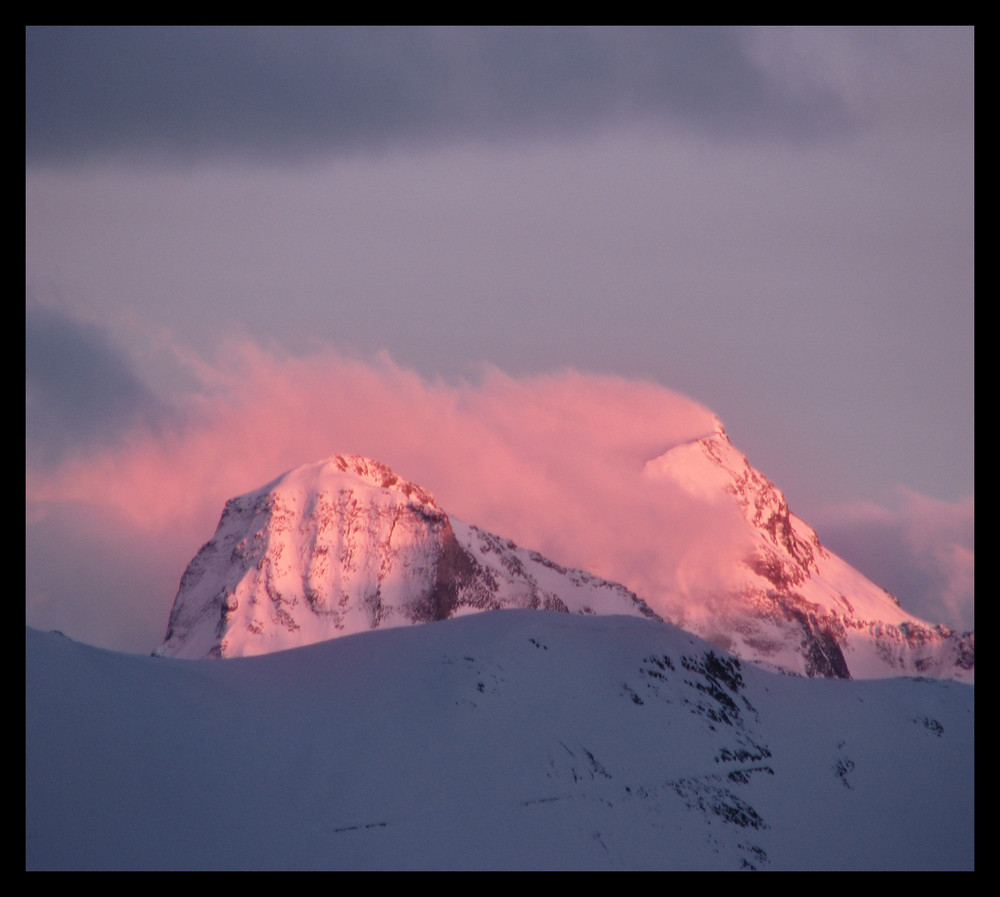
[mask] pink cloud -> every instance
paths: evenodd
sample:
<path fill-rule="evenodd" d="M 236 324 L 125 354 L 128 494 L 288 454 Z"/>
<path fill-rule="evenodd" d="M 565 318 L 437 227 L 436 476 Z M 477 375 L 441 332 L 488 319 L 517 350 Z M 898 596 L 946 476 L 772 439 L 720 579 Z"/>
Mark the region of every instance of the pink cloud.
<path fill-rule="evenodd" d="M 35 606 L 55 607 L 75 576 L 58 570 L 60 549 L 45 542 L 45 532 L 67 545 L 79 530 L 89 552 L 122 569 L 122 532 L 145 547 L 144 563 L 130 574 L 136 597 L 121 598 L 123 575 L 110 576 L 102 596 L 98 560 L 90 564 L 89 593 L 74 595 L 73 602 L 92 602 L 92 614 L 120 613 L 123 604 L 148 621 L 145 651 L 158 644 L 181 572 L 202 543 L 212 536 L 225 500 L 265 484 L 290 468 L 337 453 L 367 455 L 390 465 L 398 474 L 430 490 L 448 513 L 539 551 L 555 560 L 626 584 L 661 612 L 680 619 L 695 584 L 723 587 L 723 560 L 743 551 L 745 535 L 734 509 L 724 512 L 668 483 L 652 483 L 641 474 L 644 463 L 671 447 L 712 432 L 715 420 L 710 409 L 654 383 L 568 371 L 520 379 L 487 368 L 475 382 L 428 381 L 384 356 L 365 362 L 322 349 L 309 355 L 282 358 L 248 343 L 227 346 L 216 365 L 189 358 L 203 389 L 185 399 L 170 426 L 134 430 L 110 448 L 71 457 L 54 470 L 27 470 L 29 569 Z M 855 535 L 859 519 L 914 570 L 933 576 L 957 615 L 972 608 L 972 540 L 939 538 L 944 531 L 959 531 L 971 517 L 971 506 L 950 508 L 910 493 L 901 511 L 852 509 Z M 59 517 L 59 527 L 41 525 L 49 511 Z M 844 509 L 836 522 L 852 521 Z M 158 571 L 146 582 L 142 570 Z"/>
<path fill-rule="evenodd" d="M 390 464 L 397 473 L 431 490 L 448 513 L 547 554 L 557 561 L 621 581 L 651 601 L 682 573 L 705 576 L 714 569 L 712 558 L 731 549 L 739 531 L 736 519 L 728 532 L 712 510 L 685 493 L 653 489 L 641 475 L 643 463 L 674 445 L 711 432 L 715 416 L 700 404 L 652 383 L 568 371 L 520 380 L 488 368 L 477 382 L 427 381 L 384 356 L 368 363 L 325 351 L 298 357 L 278 357 L 246 343 L 227 347 L 218 366 L 194 360 L 203 389 L 180 409 L 179 422 L 160 430 L 136 429 L 113 447 L 70 458 L 53 471 L 27 470 L 28 519 L 42 519 L 47 509 L 77 507 L 82 518 L 111 517 L 174 557 L 177 579 L 200 544 L 211 536 L 226 499 L 258 487 L 292 467 L 336 453 L 362 454 Z M 170 601 L 161 595 L 155 603 L 159 615 Z"/>
<path fill-rule="evenodd" d="M 822 540 L 835 551 L 851 557 L 854 564 L 871 578 L 897 595 L 908 610 L 929 620 L 943 622 L 956 629 L 970 630 L 974 628 L 975 582 L 975 554 L 974 549 L 975 505 L 973 496 L 951 502 L 938 500 L 899 486 L 895 504 L 891 507 L 869 503 L 851 503 L 827 509 L 814 523 Z"/>

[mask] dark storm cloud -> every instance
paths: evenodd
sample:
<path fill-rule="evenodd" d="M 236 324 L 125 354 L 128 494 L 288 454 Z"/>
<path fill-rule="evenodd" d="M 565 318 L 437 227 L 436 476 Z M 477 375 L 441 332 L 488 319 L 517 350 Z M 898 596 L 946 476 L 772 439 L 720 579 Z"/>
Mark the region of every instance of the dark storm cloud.
<path fill-rule="evenodd" d="M 436 27 L 79 27 L 28 27 L 26 38 L 26 146 L 29 162 L 122 152 L 194 157 L 219 150 L 263 157 L 300 156 L 453 138 L 503 138 L 525 134 L 558 133 L 629 120 L 669 122 L 720 136 L 753 134 L 809 139 L 848 118 L 839 97 L 818 83 L 787 91 L 755 63 L 747 32 L 730 28 Z"/>
<path fill-rule="evenodd" d="M 132 371 L 125 357 L 110 344 L 98 328 L 78 322 L 55 311 L 30 305 L 26 313 L 26 391 L 29 410 L 26 423 L 28 450 L 32 457 L 43 462 L 55 461 L 74 447 L 85 447 L 110 442 L 124 429 L 140 420 L 150 421 L 160 413 L 158 402 Z"/>

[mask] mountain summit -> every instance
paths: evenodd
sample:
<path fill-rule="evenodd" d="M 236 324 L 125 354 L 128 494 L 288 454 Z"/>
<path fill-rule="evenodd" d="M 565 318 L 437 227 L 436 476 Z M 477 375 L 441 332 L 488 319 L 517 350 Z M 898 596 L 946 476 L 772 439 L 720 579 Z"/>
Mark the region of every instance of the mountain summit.
<path fill-rule="evenodd" d="M 228 501 L 213 539 L 204 545 L 185 571 L 170 617 L 166 641 L 155 654 L 190 658 L 248 656 L 301 646 L 361 631 L 445 619 L 468 612 L 509 608 L 538 609 L 580 613 L 636 615 L 660 619 L 646 604 L 625 587 L 555 563 L 512 542 L 447 516 L 428 491 L 397 476 L 384 464 L 357 456 L 338 455 L 289 471 L 265 487 Z"/>
<path fill-rule="evenodd" d="M 843 678 L 866 678 L 897 675 L 921 675 L 970 681 L 974 678 L 974 636 L 922 621 L 900 608 L 899 600 L 824 547 L 812 528 L 790 511 L 783 493 L 733 446 L 718 420 L 713 433 L 673 448 L 645 465 L 643 474 L 651 483 L 670 482 L 699 498 L 736 508 L 745 522 L 749 550 L 733 558 L 727 587 L 699 593 L 697 585 L 681 594 L 650 601 L 664 618 L 741 657 L 804 675 Z"/>
<path fill-rule="evenodd" d="M 673 623 L 740 657 L 789 672 L 812 677 L 855 678 L 913 675 L 974 680 L 974 636 L 924 622 L 903 611 L 896 599 L 824 547 L 813 530 L 790 511 L 783 494 L 732 445 L 718 420 L 712 433 L 677 446 L 646 463 L 640 473 L 653 495 L 667 501 L 680 490 L 744 529 L 740 550 L 713 563 L 723 574 L 710 583 L 681 581 L 666 567 L 656 579 L 666 585 L 655 594 L 636 595 L 628 587 L 558 563 L 446 514 L 428 491 L 398 476 L 384 464 L 363 457 L 339 455 L 291 470 L 264 487 L 228 501 L 214 537 L 202 547 L 185 572 L 171 612 L 166 640 L 155 654 L 188 658 L 249 656 L 293 648 L 357 632 L 445 619 L 471 612 L 509 608 L 639 616 Z"/>

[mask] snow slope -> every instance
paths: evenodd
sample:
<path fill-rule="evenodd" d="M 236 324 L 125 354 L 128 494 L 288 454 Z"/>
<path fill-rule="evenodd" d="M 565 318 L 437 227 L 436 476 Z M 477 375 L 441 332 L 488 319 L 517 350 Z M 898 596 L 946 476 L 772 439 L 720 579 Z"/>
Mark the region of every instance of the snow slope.
<path fill-rule="evenodd" d="M 367 632 L 293 650 L 223 662 L 132 656 L 92 648 L 51 633 L 26 631 L 26 867 L 36 869 L 972 869 L 974 685 L 906 677 L 859 682 L 778 675 L 744 663 L 667 624 L 644 618 L 504 610 L 415 626 Z"/>

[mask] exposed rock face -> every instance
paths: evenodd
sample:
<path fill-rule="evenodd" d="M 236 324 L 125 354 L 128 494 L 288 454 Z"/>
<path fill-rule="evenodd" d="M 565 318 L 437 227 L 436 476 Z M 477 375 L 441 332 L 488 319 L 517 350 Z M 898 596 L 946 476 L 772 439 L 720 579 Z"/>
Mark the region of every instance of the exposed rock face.
<path fill-rule="evenodd" d="M 974 674 L 974 633 L 955 633 L 916 618 L 902 610 L 897 599 L 831 553 L 820 542 L 814 530 L 790 511 L 783 493 L 731 444 L 720 422 L 713 434 L 675 448 L 645 465 L 648 478 L 672 480 L 697 496 L 727 494 L 746 520 L 752 548 L 743 558 L 735 558 L 738 586 L 732 594 L 713 600 L 709 614 L 688 613 L 684 620 L 684 627 L 743 657 L 806 675 L 844 678 L 895 675 L 923 675 L 972 681 Z"/>
<path fill-rule="evenodd" d="M 293 470 L 264 488 L 228 501 L 214 538 L 201 548 L 183 576 L 170 617 L 166 640 L 156 654 L 181 657 L 240 656 L 281 650 L 360 631 L 446 619 L 460 613 L 510 607 L 589 613 L 613 613 L 657 617 L 643 602 L 625 588 L 578 570 L 569 570 L 510 542 L 448 517 L 429 492 L 400 478 L 384 465 L 361 457 L 338 456 Z"/>

